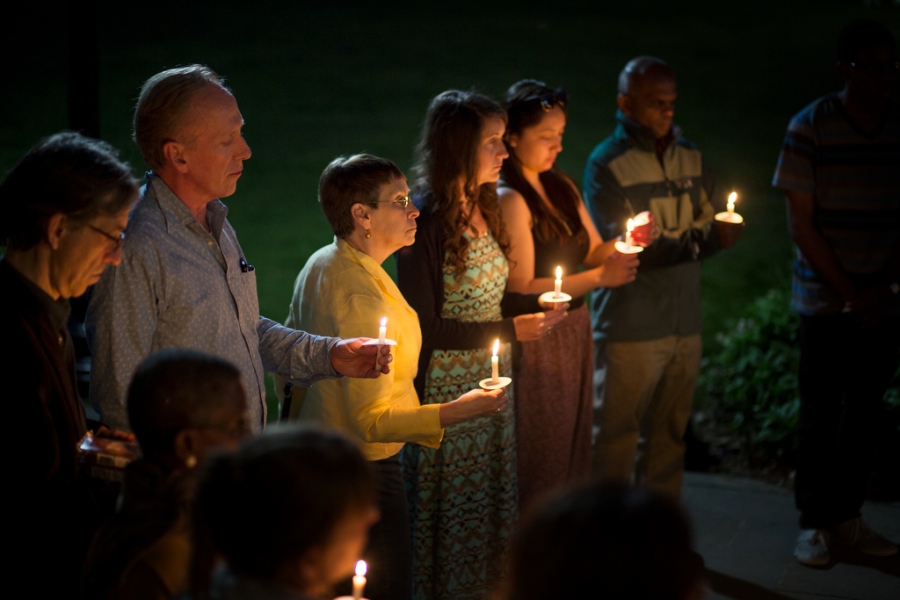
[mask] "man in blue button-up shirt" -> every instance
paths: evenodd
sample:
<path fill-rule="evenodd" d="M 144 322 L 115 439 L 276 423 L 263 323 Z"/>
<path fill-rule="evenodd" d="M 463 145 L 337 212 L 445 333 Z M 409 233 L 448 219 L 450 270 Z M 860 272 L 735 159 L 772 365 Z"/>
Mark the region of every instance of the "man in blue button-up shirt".
<path fill-rule="evenodd" d="M 90 399 L 108 425 L 128 429 L 125 394 L 135 368 L 153 351 L 169 347 L 184 347 L 209 352 L 229 360 L 240 369 L 247 392 L 252 426 L 259 432 L 266 420 L 264 372 L 276 372 L 300 386 L 339 376 L 375 377 L 375 346 L 362 347 L 364 339 L 341 340 L 290 329 L 259 315 L 255 271 L 240 247 L 234 230 L 226 218 L 228 208 L 218 199 L 233 195 L 245 161 L 252 154 L 242 135 L 243 120 L 234 97 L 214 72 L 204 66 L 195 65 L 161 72 L 146 81 L 138 101 L 134 123 L 135 140 L 151 169 L 128 228 L 120 270 L 108 272 L 95 287 L 87 315 L 87 331 L 93 357 Z M 392 358 L 386 353 L 378 359 L 385 367 Z"/>

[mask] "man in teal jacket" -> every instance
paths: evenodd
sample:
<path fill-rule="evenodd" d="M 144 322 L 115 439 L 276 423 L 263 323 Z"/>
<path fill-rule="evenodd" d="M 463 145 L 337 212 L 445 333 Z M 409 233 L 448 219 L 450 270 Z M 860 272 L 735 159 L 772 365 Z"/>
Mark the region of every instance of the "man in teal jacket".
<path fill-rule="evenodd" d="M 645 439 L 635 472 L 635 482 L 651 485 L 676 497 L 680 496 L 684 450 L 683 436 L 687 426 L 702 352 L 700 286 L 701 260 L 734 243 L 741 232 L 715 221 L 714 197 L 719 204 L 712 175 L 698 147 L 680 136 L 680 128 L 672 124 L 678 88 L 672 71 L 663 61 L 648 56 L 630 60 L 619 77 L 617 130 L 592 151 L 584 176 L 584 198 L 604 240 L 623 234 L 628 219 L 643 211 L 650 211 L 658 235 L 642 254 L 637 279 L 630 285 L 596 290 L 593 303 L 594 333 L 599 401 L 598 422 L 600 429 L 595 452 L 595 471 L 602 480 L 630 481 L 640 438 Z"/>

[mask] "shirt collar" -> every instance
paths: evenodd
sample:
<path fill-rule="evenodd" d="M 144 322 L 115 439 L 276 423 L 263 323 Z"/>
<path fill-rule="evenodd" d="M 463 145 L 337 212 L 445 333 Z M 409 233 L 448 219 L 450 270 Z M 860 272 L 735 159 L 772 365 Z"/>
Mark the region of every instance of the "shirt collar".
<path fill-rule="evenodd" d="M 616 113 L 616 118 L 619 123 L 623 136 L 628 138 L 635 146 L 642 150 L 656 153 L 658 148 L 655 136 L 649 129 L 641 125 L 626 115 L 619 109 Z M 661 141 L 668 149 L 681 135 L 681 129 L 677 124 L 673 124 L 669 134 Z"/>
<path fill-rule="evenodd" d="M 399 302 L 406 306 L 410 311 L 414 313 L 414 311 L 408 304 L 396 284 L 383 268 L 369 255 L 354 248 L 342 238 L 335 237 L 334 241 L 340 254 L 360 264 L 379 285 L 384 293 L 389 295 Z"/>
<path fill-rule="evenodd" d="M 193 224 L 199 224 L 187 207 L 160 177 L 151 172 L 146 172 L 145 194 L 152 189 L 152 196 L 156 198 L 165 219 L 167 231 L 171 233 L 174 225 L 189 227 Z M 218 239 L 228 212 L 227 206 L 218 199 L 214 199 L 207 204 L 207 219 L 214 236 Z"/>

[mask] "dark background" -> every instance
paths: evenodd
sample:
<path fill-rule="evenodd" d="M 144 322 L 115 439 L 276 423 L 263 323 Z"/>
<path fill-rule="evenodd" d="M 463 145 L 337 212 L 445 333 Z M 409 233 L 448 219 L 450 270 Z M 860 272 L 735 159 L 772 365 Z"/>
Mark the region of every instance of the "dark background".
<path fill-rule="evenodd" d="M 667 60 L 678 76 L 680 94 L 676 117 L 688 138 L 698 143 L 717 175 L 722 196 L 734 189 L 740 193 L 738 208 L 748 223 L 739 246 L 710 260 L 703 266 L 707 348 L 728 319 L 769 288 L 789 285 L 791 246 L 785 230 L 783 198 L 769 184 L 785 128 L 791 116 L 816 98 L 841 86 L 835 69 L 834 44 L 841 25 L 860 17 L 878 18 L 900 36 L 900 8 L 834 0 L 683 1 L 474 3 L 352 2 L 287 3 L 269 0 L 133 3 L 81 0 L 22 3 L 0 15 L 0 174 L 5 173 L 37 139 L 67 127 L 70 42 L 79 54 L 91 48 L 91 26 L 95 23 L 100 136 L 120 148 L 139 174 L 146 168 L 129 136 L 133 105 L 143 80 L 165 68 L 198 62 L 215 68 L 233 89 L 246 122 L 245 135 L 253 151 L 235 195 L 225 201 L 248 258 L 257 268 L 262 313 L 278 320 L 286 316 L 295 277 L 311 253 L 333 237 L 315 201 L 318 174 L 336 155 L 367 151 L 391 158 L 407 171 L 427 103 L 437 93 L 449 88 L 473 88 L 497 97 L 514 81 L 530 76 L 569 89 L 571 101 L 561 167 L 579 181 L 590 149 L 614 129 L 616 78 L 624 63 L 635 55 L 652 54 Z M 92 89 L 90 76 L 77 79 Z"/>

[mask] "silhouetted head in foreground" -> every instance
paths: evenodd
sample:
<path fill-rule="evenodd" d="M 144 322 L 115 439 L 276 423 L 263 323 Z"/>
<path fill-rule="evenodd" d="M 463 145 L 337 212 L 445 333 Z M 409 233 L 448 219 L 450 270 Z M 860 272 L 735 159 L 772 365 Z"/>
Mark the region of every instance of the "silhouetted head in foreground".
<path fill-rule="evenodd" d="M 561 598 L 601 598 L 605 600 L 683 600 L 701 597 L 702 560 L 691 550 L 691 531 L 686 518 L 676 504 L 667 497 L 649 490 L 593 483 L 569 491 L 547 502 L 524 523 L 514 542 L 512 553 L 511 585 L 507 600 L 555 600 Z"/>
<path fill-rule="evenodd" d="M 341 434 L 314 428 L 275 429 L 248 441 L 236 453 L 212 457 L 201 476 L 194 506 L 195 549 L 192 579 L 193 598 L 206 597 L 213 565 L 217 557 L 225 560 L 230 576 L 219 574 L 214 585 L 220 593 L 224 588 L 236 588 L 239 596 L 250 587 L 280 588 L 318 597 L 326 594 L 331 586 L 349 576 L 367 541 L 368 529 L 378 519 L 374 475 L 368 463 L 355 445 Z"/>
<path fill-rule="evenodd" d="M 866 104 L 878 106 L 887 104 L 894 93 L 900 64 L 897 59 L 896 42 L 890 31 L 882 24 L 869 18 L 848 23 L 840 32 L 837 43 L 838 68 L 845 82 L 845 92 Z"/>

